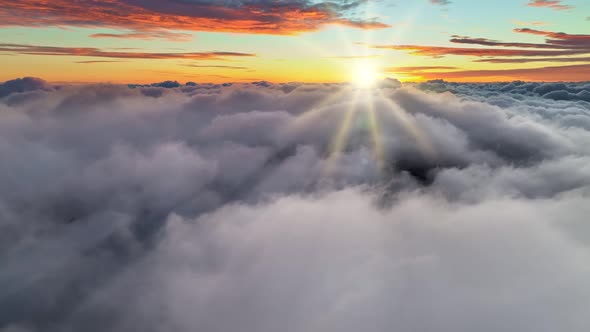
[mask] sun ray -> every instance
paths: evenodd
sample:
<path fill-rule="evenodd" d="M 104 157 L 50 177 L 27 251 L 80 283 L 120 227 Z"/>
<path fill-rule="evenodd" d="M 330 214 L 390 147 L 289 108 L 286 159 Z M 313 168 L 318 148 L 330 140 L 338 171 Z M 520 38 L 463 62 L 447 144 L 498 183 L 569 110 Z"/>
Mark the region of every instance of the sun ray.
<path fill-rule="evenodd" d="M 377 116 L 375 109 L 375 103 L 373 97 L 373 91 L 367 94 L 367 100 L 366 104 L 369 121 L 369 126 L 371 138 L 373 145 L 373 151 L 374 157 L 376 161 L 380 172 L 382 173 L 385 168 L 385 160 L 383 144 L 382 139 L 382 135 Z"/>
<path fill-rule="evenodd" d="M 379 90 L 380 101 L 381 99 L 385 102 L 388 109 L 396 118 L 402 126 L 412 137 L 417 143 L 418 147 L 425 157 L 431 160 L 436 158 L 436 152 L 431 142 L 427 136 L 416 126 L 412 122 L 408 115 L 396 104 L 389 98 L 383 94 L 383 92 Z"/>
<path fill-rule="evenodd" d="M 355 90 L 350 106 L 343 117 L 341 124 L 335 136 L 330 145 L 329 150 L 329 155 L 326 166 L 325 171 L 328 174 L 332 174 L 337 163 L 348 141 L 350 130 L 353 121 L 357 112 L 358 108 L 358 103 L 359 91 Z"/>
<path fill-rule="evenodd" d="M 298 116 L 288 128 L 294 129 L 299 128 L 304 125 L 315 117 L 319 115 L 327 110 L 329 106 L 333 106 L 335 101 L 344 96 L 347 91 L 348 91 L 348 87 L 341 87 L 341 89 L 334 93 L 330 94 L 326 97 L 321 99 L 317 102 L 312 105 L 309 109 Z"/>

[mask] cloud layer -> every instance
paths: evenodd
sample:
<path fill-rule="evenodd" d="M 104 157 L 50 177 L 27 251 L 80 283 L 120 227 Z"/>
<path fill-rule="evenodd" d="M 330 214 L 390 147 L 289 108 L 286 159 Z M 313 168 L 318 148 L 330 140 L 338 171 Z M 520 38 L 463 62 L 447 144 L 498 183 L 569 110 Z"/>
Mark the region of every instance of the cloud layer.
<path fill-rule="evenodd" d="M 461 84 L 436 81 L 405 87 L 393 79 L 381 83 L 378 88 L 365 90 L 342 84 L 180 84 L 171 81 L 134 88 L 110 85 L 55 86 L 38 79 L 26 78 L 0 84 L 0 308 L 0 331 L 314 331 L 495 331 L 504 330 L 585 332 L 588 326 L 590 237 L 587 220 L 590 189 L 590 83 L 533 83 Z"/>

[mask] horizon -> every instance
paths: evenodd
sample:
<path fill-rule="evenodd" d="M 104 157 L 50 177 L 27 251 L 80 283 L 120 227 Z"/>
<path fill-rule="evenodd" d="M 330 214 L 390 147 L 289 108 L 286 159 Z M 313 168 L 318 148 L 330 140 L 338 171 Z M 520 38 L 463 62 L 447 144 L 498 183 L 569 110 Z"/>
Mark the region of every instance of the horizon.
<path fill-rule="evenodd" d="M 163 83 L 178 83 L 180 87 L 185 86 L 190 86 L 191 84 L 204 85 L 221 85 L 225 84 L 240 85 L 247 85 L 264 82 L 265 83 L 282 85 L 287 84 L 317 84 L 340 85 L 354 85 L 354 82 L 348 81 L 332 82 L 328 81 L 324 82 L 285 81 L 282 82 L 262 80 L 244 81 L 223 81 L 219 82 L 205 81 L 200 81 L 166 79 L 159 81 L 149 81 L 137 83 L 128 82 L 92 81 L 85 82 L 81 81 L 50 81 L 46 80 L 41 77 L 29 76 L 23 76 L 9 79 L 0 83 L 0 84 L 25 79 L 39 79 L 47 83 L 55 85 L 102 85 L 100 84 L 129 86 L 130 88 L 141 87 L 149 87 L 176 88 L 172 87 L 157 86 Z M 384 77 L 377 80 L 377 82 L 389 79 L 398 81 L 402 84 L 413 85 L 423 83 L 434 83 L 439 82 L 443 83 L 464 84 L 495 84 L 493 83 L 503 84 L 516 82 L 531 83 L 585 83 L 590 82 L 590 80 L 575 81 L 551 80 L 547 81 L 539 80 L 523 80 L 477 81 L 467 81 L 447 80 L 435 78 L 426 80 L 408 81 L 402 81 L 392 77 Z"/>

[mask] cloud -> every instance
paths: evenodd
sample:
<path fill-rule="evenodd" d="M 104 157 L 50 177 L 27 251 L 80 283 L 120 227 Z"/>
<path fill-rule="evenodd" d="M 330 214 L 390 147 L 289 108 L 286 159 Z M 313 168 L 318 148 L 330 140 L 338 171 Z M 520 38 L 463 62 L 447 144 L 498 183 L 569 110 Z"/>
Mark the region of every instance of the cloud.
<path fill-rule="evenodd" d="M 144 38 L 156 35 L 167 38 L 175 35 L 167 30 L 207 31 L 270 34 L 294 34 L 317 30 L 326 25 L 337 24 L 364 29 L 384 28 L 389 26 L 370 18 L 357 17 L 354 12 L 367 1 L 316 1 L 302 0 L 276 1 L 258 0 L 228 1 L 224 2 L 205 0 L 192 1 L 174 0 L 164 2 L 153 0 L 140 1 L 132 0 L 115 0 L 104 2 L 99 2 L 88 0 L 76 1 L 58 0 L 41 4 L 31 0 L 26 0 L 0 7 L 0 21 L 2 26 L 63 26 L 100 27 L 129 29 L 137 31 L 131 34 L 132 38 Z"/>
<path fill-rule="evenodd" d="M 546 44 L 528 43 L 502 42 L 494 40 L 483 38 L 472 38 L 464 36 L 460 36 L 454 35 L 450 42 L 454 43 L 465 44 L 488 46 L 514 47 L 523 48 L 530 48 L 553 49 L 567 49 L 567 46 Z"/>
<path fill-rule="evenodd" d="M 268 331 L 454 331 L 585 331 L 590 295 L 587 285 L 590 242 L 587 221 L 590 186 L 590 83 L 539 83 L 525 82 L 465 84 L 438 81 L 406 86 L 391 78 L 373 89 L 361 89 L 345 84 L 201 84 L 170 81 L 132 88 L 114 85 L 56 86 L 31 78 L 2 83 L 0 102 L 0 280 L 0 324 L 8 331 Z"/>
<path fill-rule="evenodd" d="M 478 78 L 484 81 L 495 80 L 511 80 L 515 79 L 537 81 L 587 81 L 590 74 L 590 65 L 586 64 L 580 65 L 556 66 L 519 69 L 501 69 L 479 70 L 464 70 L 444 72 L 436 71 L 415 71 L 414 74 L 417 74 L 426 79 L 440 78 L 445 79 L 451 79 L 461 81 Z"/>
<path fill-rule="evenodd" d="M 564 56 L 590 54 L 590 35 L 546 31 L 527 28 L 516 28 L 514 32 L 543 36 L 547 37 L 544 43 L 505 42 L 483 38 L 476 38 L 465 36 L 453 35 L 449 42 L 457 44 L 476 45 L 485 47 L 458 47 L 415 45 L 366 45 L 371 48 L 406 51 L 413 55 L 439 58 L 449 55 L 467 56 L 483 58 L 474 61 L 479 62 L 502 63 L 518 63 L 548 61 L 555 58 L 555 62 L 568 62 L 568 58 L 575 62 L 579 62 L 586 58 L 570 58 Z M 513 60 L 507 57 L 522 57 Z"/>
<path fill-rule="evenodd" d="M 159 52 L 155 53 L 149 52 L 127 52 L 102 50 L 97 48 L 79 47 L 63 47 L 15 44 L 0 44 L 0 53 L 28 55 L 61 56 L 95 57 L 104 58 L 133 59 L 180 59 L 203 60 L 220 60 L 233 57 L 252 57 L 256 56 L 255 54 L 236 52 L 197 52 L 169 53 Z"/>
<path fill-rule="evenodd" d="M 176 33 L 162 30 L 160 31 L 139 32 L 117 33 L 98 33 L 92 34 L 88 37 L 95 38 L 106 38 L 129 39 L 141 39 L 145 40 L 158 39 L 164 39 L 169 41 L 182 42 L 186 42 L 190 41 L 194 38 L 191 34 L 183 33 Z"/>
<path fill-rule="evenodd" d="M 590 49 L 577 49 L 555 50 L 532 50 L 510 49 L 478 48 L 465 48 L 451 47 L 435 46 L 413 45 L 372 45 L 369 47 L 376 49 L 383 49 L 407 51 L 411 54 L 415 55 L 437 57 L 443 57 L 447 55 L 476 56 L 474 57 L 509 56 L 561 56 L 581 54 L 586 54 L 590 53 Z"/>
<path fill-rule="evenodd" d="M 389 67 L 384 70 L 387 72 L 394 72 L 401 73 L 412 72 L 428 70 L 436 70 L 453 69 L 457 69 L 457 67 L 445 66 L 410 66 L 408 67 Z"/>
<path fill-rule="evenodd" d="M 562 4 L 562 1 L 556 0 L 530 0 L 527 6 L 534 7 L 545 7 L 556 10 L 569 10 L 574 8 L 573 6 L 567 5 Z"/>
<path fill-rule="evenodd" d="M 585 62 L 590 63 L 590 57 L 572 57 L 558 58 L 552 57 L 550 58 L 501 58 L 479 59 L 475 60 L 475 62 L 503 63 L 518 63 L 539 62 Z"/>
<path fill-rule="evenodd" d="M 511 20 L 511 22 L 517 25 L 522 26 L 541 26 L 550 25 L 550 23 L 542 21 L 527 21 Z"/>
<path fill-rule="evenodd" d="M 198 68 L 216 68 L 231 69 L 240 70 L 245 69 L 249 69 L 248 67 L 238 66 L 218 65 L 206 65 L 188 64 L 181 64 L 184 66 Z"/>
<path fill-rule="evenodd" d="M 383 69 L 384 74 L 385 73 L 403 74 L 416 75 L 425 72 L 435 71 L 442 70 L 455 70 L 460 68 L 449 66 L 408 66 L 406 67 L 388 67 Z"/>
<path fill-rule="evenodd" d="M 448 5 L 452 2 L 448 0 L 430 0 L 431 3 L 437 5 Z"/>
<path fill-rule="evenodd" d="M 520 33 L 524 33 L 549 37 L 546 41 L 547 44 L 551 44 L 556 45 L 573 48 L 581 48 L 590 49 L 590 35 L 580 34 L 569 34 L 561 32 L 553 32 L 533 29 L 525 28 L 518 28 L 513 31 Z"/>
<path fill-rule="evenodd" d="M 89 60 L 87 61 L 76 61 L 75 63 L 83 64 L 87 64 L 104 63 L 120 63 L 125 61 L 107 60 Z"/>
<path fill-rule="evenodd" d="M 37 90 L 45 90 L 51 88 L 49 84 L 43 80 L 38 78 L 30 77 L 25 77 L 7 81 L 0 84 L 0 98 L 9 95 L 13 93 L 30 91 Z"/>

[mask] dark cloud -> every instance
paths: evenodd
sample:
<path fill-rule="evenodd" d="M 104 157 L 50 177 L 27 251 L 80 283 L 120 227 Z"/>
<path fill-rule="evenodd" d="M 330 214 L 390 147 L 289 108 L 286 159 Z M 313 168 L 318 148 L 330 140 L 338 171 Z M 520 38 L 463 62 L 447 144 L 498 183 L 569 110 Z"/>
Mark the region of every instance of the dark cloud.
<path fill-rule="evenodd" d="M 36 78 L 4 82 L 0 106 L 0 314 L 1 331 L 260 331 L 474 331 L 494 332 L 500 330 L 585 332 L 590 296 L 588 288 L 590 249 L 587 223 L 590 174 L 590 83 L 529 83 L 459 84 L 440 80 L 404 86 L 392 78 L 379 83 L 375 89 L 361 89 L 344 84 L 274 84 L 262 81 L 251 84 L 182 84 L 171 81 L 133 88 L 110 85 L 52 86 Z"/>
<path fill-rule="evenodd" d="M 559 90 L 555 91 L 551 91 L 546 94 L 542 97 L 556 100 L 584 100 L 582 101 L 590 102 L 590 91 L 588 91 L 584 90 L 577 93 L 572 93 L 565 90 Z"/>
<path fill-rule="evenodd" d="M 26 77 L 10 80 L 0 84 L 0 98 L 15 93 L 25 92 L 35 90 L 45 89 L 49 89 L 50 85 L 42 79 L 31 77 Z"/>

